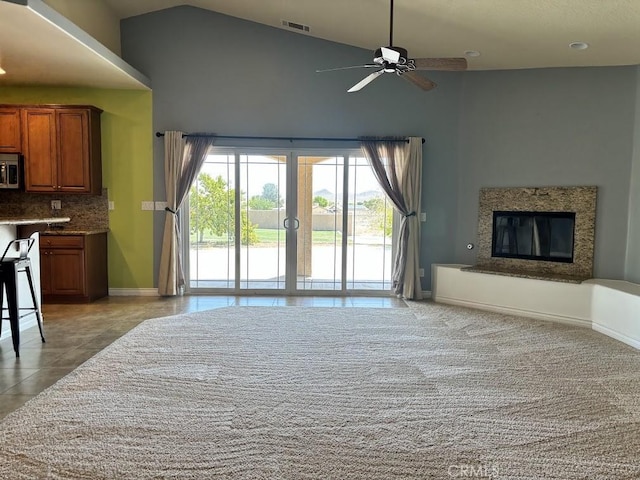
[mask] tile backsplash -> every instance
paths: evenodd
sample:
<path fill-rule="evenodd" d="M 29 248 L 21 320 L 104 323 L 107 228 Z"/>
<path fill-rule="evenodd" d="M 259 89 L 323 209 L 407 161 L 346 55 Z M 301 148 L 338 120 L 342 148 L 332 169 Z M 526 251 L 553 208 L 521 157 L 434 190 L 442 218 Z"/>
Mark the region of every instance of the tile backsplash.
<path fill-rule="evenodd" d="M 32 217 L 39 218 L 62 217 L 68 217 L 72 220 L 64 227 L 71 230 L 92 230 L 105 229 L 109 228 L 108 207 L 108 191 L 104 188 L 101 195 L 49 194 L 41 194 L 12 191 L 0 191 L 0 217 Z M 51 200 L 61 200 L 61 210 L 51 210 Z"/>

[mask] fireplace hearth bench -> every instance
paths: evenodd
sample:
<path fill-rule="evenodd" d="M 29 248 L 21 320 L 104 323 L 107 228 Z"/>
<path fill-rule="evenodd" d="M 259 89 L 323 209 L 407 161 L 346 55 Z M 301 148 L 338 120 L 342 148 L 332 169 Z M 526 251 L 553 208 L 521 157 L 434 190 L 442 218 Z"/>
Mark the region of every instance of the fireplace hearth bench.
<path fill-rule="evenodd" d="M 434 301 L 543 320 L 582 326 L 593 329 L 640 350 L 640 285 L 620 280 L 594 279 L 581 280 L 575 277 L 553 278 L 534 274 L 481 269 L 459 264 L 435 264 L 432 268 L 432 297 Z"/>

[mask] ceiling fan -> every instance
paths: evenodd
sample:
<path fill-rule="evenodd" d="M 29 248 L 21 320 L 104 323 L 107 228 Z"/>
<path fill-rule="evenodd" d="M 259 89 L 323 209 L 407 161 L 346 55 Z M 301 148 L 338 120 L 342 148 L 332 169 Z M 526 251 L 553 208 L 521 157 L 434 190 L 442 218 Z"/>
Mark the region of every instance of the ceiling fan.
<path fill-rule="evenodd" d="M 462 71 L 467 69 L 467 63 L 465 58 L 448 57 L 444 58 L 427 58 L 409 59 L 407 50 L 401 47 L 393 46 L 393 12 L 394 0 L 390 0 L 390 25 L 389 46 L 377 48 L 374 52 L 373 63 L 361 65 L 334 68 L 330 69 L 317 70 L 316 73 L 357 68 L 379 68 L 349 89 L 348 92 L 357 92 L 384 73 L 394 73 L 426 91 L 433 89 L 437 86 L 434 82 L 418 74 L 416 70 Z"/>

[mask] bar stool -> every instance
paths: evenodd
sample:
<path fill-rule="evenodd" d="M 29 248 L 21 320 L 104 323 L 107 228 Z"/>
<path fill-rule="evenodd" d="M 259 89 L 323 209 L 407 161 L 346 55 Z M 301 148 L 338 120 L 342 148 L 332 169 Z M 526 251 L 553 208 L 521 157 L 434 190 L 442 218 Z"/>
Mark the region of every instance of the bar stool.
<path fill-rule="evenodd" d="M 33 283 L 32 275 L 31 264 L 28 254 L 35 241 L 34 237 L 26 239 L 19 239 L 11 241 L 7 246 L 0 260 L 0 330 L 2 322 L 5 318 L 2 312 L 8 310 L 14 350 L 17 358 L 19 355 L 20 334 L 19 329 L 19 320 L 25 316 L 35 313 L 37 320 L 41 338 L 44 344 L 45 338 L 43 332 L 40 308 L 37 299 Z M 32 297 L 33 307 L 18 308 L 18 273 L 26 273 Z M 3 296 L 6 289 L 8 309 L 2 308 L 3 302 Z M 7 255 L 13 246 L 18 255 L 16 258 L 13 253 L 8 258 Z M 21 310 L 30 310 L 23 315 L 19 315 Z"/>

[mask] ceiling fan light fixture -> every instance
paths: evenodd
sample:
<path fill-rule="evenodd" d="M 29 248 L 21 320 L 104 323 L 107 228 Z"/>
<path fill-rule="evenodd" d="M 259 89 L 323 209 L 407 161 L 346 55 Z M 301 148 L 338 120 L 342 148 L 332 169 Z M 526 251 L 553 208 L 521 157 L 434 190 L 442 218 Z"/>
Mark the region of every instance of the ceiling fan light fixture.
<path fill-rule="evenodd" d="M 474 50 L 467 50 L 464 52 L 464 56 L 476 58 L 474 57 L 478 57 L 482 54 L 478 51 Z"/>
<path fill-rule="evenodd" d="M 581 41 L 577 41 L 575 42 L 571 42 L 569 45 L 570 48 L 574 50 L 585 50 L 589 48 L 589 44 L 585 42 Z"/>
<path fill-rule="evenodd" d="M 427 91 L 436 87 L 436 83 L 414 72 L 418 70 L 462 71 L 467 69 L 467 60 L 461 57 L 419 58 L 409 58 L 407 50 L 401 47 L 395 46 L 393 40 L 393 9 L 394 1 L 390 0 L 390 16 L 389 41 L 388 46 L 379 47 L 374 51 L 372 63 L 321 70 L 316 70 L 316 72 L 343 70 L 355 68 L 379 68 L 376 72 L 370 74 L 348 90 L 349 93 L 358 91 L 373 81 L 379 76 L 386 73 L 393 73 L 405 79 L 422 90 Z"/>

